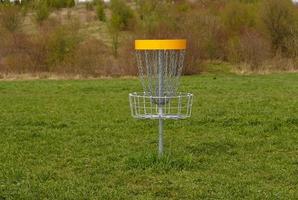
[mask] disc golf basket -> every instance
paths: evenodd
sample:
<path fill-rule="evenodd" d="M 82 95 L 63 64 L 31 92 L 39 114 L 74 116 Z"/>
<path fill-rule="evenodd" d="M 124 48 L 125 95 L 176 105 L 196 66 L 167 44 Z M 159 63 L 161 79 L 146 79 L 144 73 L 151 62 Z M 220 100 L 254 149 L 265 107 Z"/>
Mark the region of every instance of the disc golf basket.
<path fill-rule="evenodd" d="M 191 112 L 193 97 L 193 95 L 189 93 L 184 93 L 178 92 L 179 82 L 183 66 L 186 46 L 186 40 L 136 40 L 135 43 L 136 58 L 137 62 L 139 75 L 143 88 L 143 92 L 138 93 L 136 92 L 129 94 L 131 113 L 134 118 L 143 119 L 155 119 L 159 120 L 159 156 L 163 155 L 163 119 L 184 119 L 191 116 Z"/>

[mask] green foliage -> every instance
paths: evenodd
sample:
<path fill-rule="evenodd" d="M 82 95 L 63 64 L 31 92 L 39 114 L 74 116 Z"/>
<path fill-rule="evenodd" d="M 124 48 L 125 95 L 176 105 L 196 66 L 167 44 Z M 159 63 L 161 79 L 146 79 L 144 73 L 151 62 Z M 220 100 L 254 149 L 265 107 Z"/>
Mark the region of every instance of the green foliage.
<path fill-rule="evenodd" d="M 96 2 L 96 12 L 97 16 L 100 21 L 106 21 L 105 8 L 104 2 L 100 0 Z"/>
<path fill-rule="evenodd" d="M 50 8 L 56 8 L 56 9 L 68 7 L 73 7 L 75 5 L 75 1 L 73 0 L 45 0 Z"/>
<path fill-rule="evenodd" d="M 48 64 L 51 66 L 55 67 L 59 64 L 63 64 L 66 58 L 67 58 L 72 55 L 74 51 L 79 43 L 80 39 L 77 32 L 78 29 L 71 24 L 67 26 L 62 26 L 58 28 L 51 33 L 49 37 L 48 46 L 49 51 L 48 60 Z"/>
<path fill-rule="evenodd" d="M 253 6 L 235 1 L 229 3 L 227 3 L 222 14 L 222 16 L 223 22 L 226 27 L 227 31 L 235 32 L 238 33 L 242 31 L 242 30 L 246 28 L 255 26 L 255 20 L 256 20 L 254 8 Z"/>
<path fill-rule="evenodd" d="M 189 3 L 185 2 L 182 1 L 182 2 L 177 5 L 177 10 L 180 12 L 184 12 L 184 13 L 192 9 L 191 8 L 191 7 Z"/>
<path fill-rule="evenodd" d="M 133 18 L 133 14 L 131 9 L 127 6 L 125 2 L 121 0 L 112 0 L 110 8 L 112 12 L 111 18 L 108 24 L 108 28 L 111 36 L 112 46 L 112 50 L 114 57 L 118 57 L 118 50 L 120 42 L 119 41 L 120 31 L 123 30 L 127 30 L 129 27 L 130 23 Z"/>
<path fill-rule="evenodd" d="M 50 13 L 50 9 L 46 1 L 37 1 L 35 7 L 35 17 L 36 21 L 40 24 L 49 17 Z"/>
<path fill-rule="evenodd" d="M 291 40 L 292 38 L 297 36 L 298 31 L 297 20 L 298 22 L 297 14 L 295 8 L 293 4 L 290 0 L 268 0 L 263 2 L 261 16 L 265 27 L 267 31 L 270 36 L 272 45 L 275 51 L 280 51 L 285 54 L 288 54 L 290 49 L 287 45 L 287 40 Z"/>
<path fill-rule="evenodd" d="M 156 0 L 149 1 L 145 0 L 136 0 L 137 13 L 138 13 L 140 24 L 140 28 L 143 32 L 147 33 L 151 33 L 155 32 L 155 30 L 159 28 L 160 24 L 162 23 L 164 24 L 169 22 L 173 20 L 166 17 L 167 13 L 169 13 L 170 9 L 168 8 L 172 8 L 170 4 L 164 1 Z"/>
<path fill-rule="evenodd" d="M 21 27 L 23 20 L 22 12 L 20 7 L 9 3 L 0 5 L 0 25 L 10 32 L 14 32 L 18 31 Z"/>
<path fill-rule="evenodd" d="M 167 120 L 165 124 L 165 157 L 157 160 L 157 122 L 149 120 L 136 120 L 131 117 L 127 98 L 128 92 L 140 90 L 140 82 L 134 79 L 59 80 L 11 81 L 0 81 L 0 167 L 0 198 L 5 199 L 119 199 L 185 199 L 189 200 L 208 199 L 297 199 L 298 195 L 297 181 L 298 113 L 298 74 L 275 74 L 269 75 L 236 76 L 232 75 L 202 75 L 181 78 L 183 90 L 193 92 L 196 96 L 193 105 L 193 116 L 189 119 L 180 121 Z"/>
<path fill-rule="evenodd" d="M 134 17 L 132 9 L 122 0 L 111 0 L 111 4 L 110 7 L 112 14 L 112 22 L 113 20 L 112 25 L 114 29 L 122 30 L 126 30 L 130 28 L 131 23 Z"/>
<path fill-rule="evenodd" d="M 119 37 L 121 25 L 121 20 L 119 15 L 112 15 L 112 16 L 108 25 L 110 36 L 111 34 L 112 46 L 112 50 L 114 57 L 117 57 L 118 55 L 119 41 Z"/>

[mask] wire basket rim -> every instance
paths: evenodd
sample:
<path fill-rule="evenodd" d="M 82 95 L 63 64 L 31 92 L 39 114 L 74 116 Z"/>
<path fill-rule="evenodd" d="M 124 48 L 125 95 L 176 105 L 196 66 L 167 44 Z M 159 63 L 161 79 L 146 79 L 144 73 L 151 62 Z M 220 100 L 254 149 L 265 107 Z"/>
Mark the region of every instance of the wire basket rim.
<path fill-rule="evenodd" d="M 135 97 L 152 98 L 173 98 L 188 97 L 192 97 L 195 96 L 191 93 L 187 92 L 178 92 L 174 95 L 170 95 L 156 96 L 151 95 L 149 92 L 133 92 L 128 94 L 130 95 L 128 96 Z"/>

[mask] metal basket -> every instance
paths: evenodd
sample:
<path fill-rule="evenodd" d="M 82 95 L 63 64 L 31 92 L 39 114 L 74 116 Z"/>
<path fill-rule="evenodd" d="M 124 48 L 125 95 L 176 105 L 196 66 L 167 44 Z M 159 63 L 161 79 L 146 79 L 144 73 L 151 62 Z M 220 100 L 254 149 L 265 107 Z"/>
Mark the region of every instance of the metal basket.
<path fill-rule="evenodd" d="M 144 92 L 140 93 L 130 93 L 129 96 L 130 103 L 131 113 L 134 118 L 143 119 L 183 119 L 187 118 L 191 116 L 191 111 L 193 100 L 193 95 L 189 93 L 178 93 L 174 96 L 166 96 L 160 97 L 152 96 L 148 93 Z"/>
<path fill-rule="evenodd" d="M 131 113 L 134 118 L 143 119 L 158 119 L 159 123 L 158 129 L 159 133 L 159 144 L 158 146 L 159 156 L 162 156 L 163 152 L 163 119 L 184 119 L 190 117 L 193 99 L 193 95 L 189 93 L 178 93 L 180 76 L 182 72 L 186 48 L 186 40 L 182 39 L 176 39 L 172 40 L 135 40 L 135 48 L 139 77 L 143 87 L 143 93 L 130 93 L 129 96 Z"/>

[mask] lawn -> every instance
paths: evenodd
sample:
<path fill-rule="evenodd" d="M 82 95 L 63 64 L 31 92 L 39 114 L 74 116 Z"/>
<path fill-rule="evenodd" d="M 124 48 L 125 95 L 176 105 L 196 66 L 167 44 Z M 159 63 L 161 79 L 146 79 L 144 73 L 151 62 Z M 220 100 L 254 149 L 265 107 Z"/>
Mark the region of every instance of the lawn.
<path fill-rule="evenodd" d="M 147 199 L 288 199 L 298 199 L 298 74 L 274 74 L 245 76 L 227 75 L 208 75 L 183 77 L 181 90 L 194 93 L 193 117 L 186 120 L 165 122 L 165 147 L 166 155 L 161 159 L 157 159 L 157 121 L 144 120 L 136 120 L 131 117 L 128 100 L 128 93 L 142 90 L 137 79 L 69 80 L 0 81 L 0 199 Z"/>

